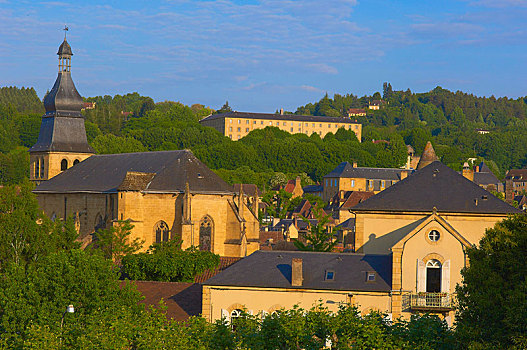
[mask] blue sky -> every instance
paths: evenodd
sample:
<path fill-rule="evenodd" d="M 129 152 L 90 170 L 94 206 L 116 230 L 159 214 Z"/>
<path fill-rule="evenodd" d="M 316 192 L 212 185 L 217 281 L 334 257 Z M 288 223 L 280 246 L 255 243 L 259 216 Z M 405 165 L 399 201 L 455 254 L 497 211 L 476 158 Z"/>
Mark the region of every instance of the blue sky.
<path fill-rule="evenodd" d="M 153 97 L 155 101 L 172 100 L 187 104 L 200 103 L 218 109 L 226 100 L 238 111 L 273 112 L 281 107 L 293 111 L 299 106 L 320 99 L 324 93 L 352 93 L 360 96 L 382 90 L 382 82 L 389 81 L 394 88 L 421 92 L 431 90 L 436 86 L 483 95 L 518 97 L 527 95 L 527 75 L 525 67 L 527 60 L 527 0 L 436 0 L 432 1 L 334 0 L 189 1 L 185 0 L 147 1 L 48 1 L 0 0 L 0 85 L 33 86 L 41 97 L 53 85 L 58 65 L 56 51 L 62 40 L 64 23 L 69 25 L 68 40 L 74 50 L 72 73 L 81 96 L 122 94 L 135 91 Z"/>

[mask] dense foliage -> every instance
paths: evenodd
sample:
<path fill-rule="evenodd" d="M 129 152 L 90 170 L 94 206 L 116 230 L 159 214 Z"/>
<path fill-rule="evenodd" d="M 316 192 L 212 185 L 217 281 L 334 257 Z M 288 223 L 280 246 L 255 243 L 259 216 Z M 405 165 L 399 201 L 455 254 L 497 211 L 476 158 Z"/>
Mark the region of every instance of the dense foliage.
<path fill-rule="evenodd" d="M 123 257 L 122 262 L 122 274 L 133 280 L 177 282 L 192 282 L 196 276 L 209 269 L 213 269 L 219 265 L 219 256 L 213 253 L 206 251 L 200 251 L 193 247 L 186 250 L 181 250 L 180 246 L 180 242 L 172 240 L 167 242 L 157 243 L 151 246 L 148 252 L 129 255 Z"/>
<path fill-rule="evenodd" d="M 480 242 L 478 247 L 474 247 L 467 250 L 470 265 L 462 271 L 463 283 L 458 289 L 459 310 L 457 318 L 459 335 L 466 344 L 470 344 L 475 349 L 503 349 L 507 348 L 522 349 L 527 348 L 527 215 L 521 214 L 509 218 L 499 223 L 493 228 L 488 230 Z"/>

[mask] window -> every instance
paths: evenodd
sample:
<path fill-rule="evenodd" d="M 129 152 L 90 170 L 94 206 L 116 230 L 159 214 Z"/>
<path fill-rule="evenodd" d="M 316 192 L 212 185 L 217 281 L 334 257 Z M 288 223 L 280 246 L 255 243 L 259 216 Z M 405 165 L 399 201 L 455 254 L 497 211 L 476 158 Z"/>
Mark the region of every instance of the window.
<path fill-rule="evenodd" d="M 230 119 L 229 122 L 232 123 L 232 119 Z"/>
<path fill-rule="evenodd" d="M 334 280 L 335 272 L 332 270 L 326 270 L 325 273 L 325 281 L 332 281 Z"/>
<path fill-rule="evenodd" d="M 322 127 L 322 124 L 319 124 L 319 127 Z"/>
<path fill-rule="evenodd" d="M 155 224 L 154 229 L 154 238 L 156 243 L 165 242 L 169 240 L 169 228 L 165 221 L 159 221 Z"/>
<path fill-rule="evenodd" d="M 355 187 L 355 180 L 351 180 L 351 187 Z"/>
<path fill-rule="evenodd" d="M 272 121 L 269 121 L 269 125 L 273 126 L 272 125 Z"/>
<path fill-rule="evenodd" d="M 331 124 L 328 124 L 328 128 L 331 128 Z"/>
<path fill-rule="evenodd" d="M 305 126 L 308 126 L 308 123 L 305 123 Z"/>
<path fill-rule="evenodd" d="M 201 219 L 199 229 L 199 249 L 203 251 L 212 251 L 212 242 L 213 222 L 210 216 L 206 215 Z"/>
<path fill-rule="evenodd" d="M 283 122 L 283 126 L 286 126 L 288 124 L 285 122 Z"/>
<path fill-rule="evenodd" d="M 64 158 L 61 162 L 61 171 L 63 171 L 67 170 L 68 166 L 68 161 L 65 159 Z"/>
<path fill-rule="evenodd" d="M 435 230 L 431 230 L 428 234 L 428 238 L 433 242 L 437 242 L 440 238 L 440 234 L 439 231 Z"/>
<path fill-rule="evenodd" d="M 232 127 L 229 127 L 229 131 L 232 131 Z"/>
<path fill-rule="evenodd" d="M 381 180 L 381 187 L 384 188 L 385 186 L 385 181 L 383 180 Z"/>
<path fill-rule="evenodd" d="M 263 123 L 265 122 L 261 121 L 261 125 L 265 124 Z"/>
<path fill-rule="evenodd" d="M 298 128 L 298 131 L 301 132 L 301 128 Z"/>
<path fill-rule="evenodd" d="M 80 161 L 77 159 L 75 159 L 73 163 L 73 165 L 75 165 L 79 163 Z"/>
<path fill-rule="evenodd" d="M 290 130 L 292 133 L 294 131 L 292 127 L 291 126 Z"/>
<path fill-rule="evenodd" d="M 246 124 L 250 124 L 250 120 L 246 120 Z"/>
<path fill-rule="evenodd" d="M 279 126 L 280 124 L 280 122 L 277 122 L 276 125 Z"/>
<path fill-rule="evenodd" d="M 328 181 L 328 179 L 326 179 L 326 187 L 328 187 L 329 186 Z"/>
<path fill-rule="evenodd" d="M 376 280 L 376 273 L 374 272 L 367 272 L 366 277 L 366 281 L 369 282 L 375 282 Z"/>
<path fill-rule="evenodd" d="M 241 124 L 241 120 L 238 120 L 238 124 Z"/>
<path fill-rule="evenodd" d="M 239 128 L 238 126 L 237 131 L 240 132 L 241 130 L 240 126 Z"/>
<path fill-rule="evenodd" d="M 440 262 L 436 259 L 432 259 L 427 262 L 426 267 L 426 292 L 431 293 L 437 293 L 441 292 L 441 273 L 442 267 Z"/>
<path fill-rule="evenodd" d="M 249 132 L 249 128 L 246 128 L 246 132 Z"/>
<path fill-rule="evenodd" d="M 34 177 L 37 178 L 39 177 L 40 164 L 40 160 L 38 157 L 35 162 L 34 169 Z"/>
<path fill-rule="evenodd" d="M 232 139 L 232 134 L 229 134 L 229 138 Z"/>
<path fill-rule="evenodd" d="M 312 127 L 315 127 L 315 123 L 312 123 Z"/>

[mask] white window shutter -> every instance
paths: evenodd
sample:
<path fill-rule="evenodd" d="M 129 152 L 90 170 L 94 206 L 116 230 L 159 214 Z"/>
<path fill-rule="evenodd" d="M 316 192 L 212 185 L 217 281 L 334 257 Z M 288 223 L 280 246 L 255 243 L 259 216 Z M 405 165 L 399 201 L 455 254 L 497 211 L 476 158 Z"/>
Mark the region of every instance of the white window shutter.
<path fill-rule="evenodd" d="M 426 268 L 425 263 L 421 259 L 417 259 L 417 292 L 426 292 Z"/>
<path fill-rule="evenodd" d="M 223 319 L 227 319 L 225 320 L 230 321 L 230 317 L 228 316 L 230 316 L 228 311 L 224 309 L 221 309 L 221 318 Z"/>
<path fill-rule="evenodd" d="M 447 260 L 443 263 L 442 267 L 441 286 L 441 292 L 446 293 L 450 293 L 450 260 Z"/>

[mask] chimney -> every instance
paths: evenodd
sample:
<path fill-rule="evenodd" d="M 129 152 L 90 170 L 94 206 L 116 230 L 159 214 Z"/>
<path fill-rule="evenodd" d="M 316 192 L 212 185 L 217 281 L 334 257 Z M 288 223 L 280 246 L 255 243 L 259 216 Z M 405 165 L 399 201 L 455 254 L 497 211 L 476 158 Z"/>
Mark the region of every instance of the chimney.
<path fill-rule="evenodd" d="M 293 258 L 292 261 L 292 270 L 291 285 L 294 286 L 302 286 L 303 282 L 303 274 L 302 259 L 300 258 Z"/>
<path fill-rule="evenodd" d="M 301 188 L 301 180 L 300 176 L 297 176 L 295 180 L 295 188 Z"/>
<path fill-rule="evenodd" d="M 284 114 L 284 110 L 282 107 L 280 110 L 280 115 L 283 115 Z"/>
<path fill-rule="evenodd" d="M 352 163 L 353 168 L 357 168 L 357 162 L 353 162 L 353 165 Z"/>
<path fill-rule="evenodd" d="M 512 178 L 509 177 L 508 179 L 506 176 L 505 185 L 505 201 L 510 204 L 512 204 L 514 200 L 514 194 L 513 183 Z"/>
<path fill-rule="evenodd" d="M 470 180 L 470 181 L 474 181 L 474 172 L 470 167 L 468 164 L 468 162 L 465 162 L 463 165 L 462 175 L 466 178 Z"/>

